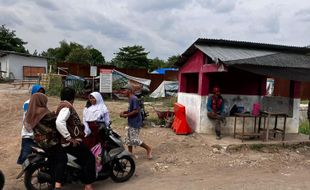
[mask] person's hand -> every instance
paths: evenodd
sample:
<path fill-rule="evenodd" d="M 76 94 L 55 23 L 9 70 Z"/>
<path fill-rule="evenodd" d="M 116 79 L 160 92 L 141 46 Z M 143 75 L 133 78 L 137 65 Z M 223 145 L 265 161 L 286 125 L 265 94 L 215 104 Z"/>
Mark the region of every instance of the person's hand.
<path fill-rule="evenodd" d="M 73 147 L 75 147 L 80 144 L 80 141 L 73 138 L 72 137 L 69 141 L 71 144 L 72 142 Z"/>
<path fill-rule="evenodd" d="M 126 112 L 121 112 L 120 115 L 120 117 L 126 118 L 127 116 L 127 112 L 125 111 Z"/>

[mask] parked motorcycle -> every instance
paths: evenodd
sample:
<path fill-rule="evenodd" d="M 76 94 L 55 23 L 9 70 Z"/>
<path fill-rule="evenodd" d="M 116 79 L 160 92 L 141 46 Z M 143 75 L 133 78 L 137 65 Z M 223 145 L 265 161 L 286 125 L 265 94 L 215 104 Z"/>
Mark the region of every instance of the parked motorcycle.
<path fill-rule="evenodd" d="M 103 123 L 100 127 L 99 132 L 103 140 L 102 145 L 102 167 L 101 171 L 97 174 L 97 180 L 102 180 L 111 177 L 112 180 L 116 182 L 122 182 L 126 181 L 131 178 L 135 171 L 135 163 L 129 152 L 125 150 L 123 143 L 120 136 L 112 130 L 111 126 L 105 126 Z M 41 149 L 33 146 L 34 153 L 29 156 L 27 160 L 23 164 L 23 169 L 17 177 L 18 179 L 25 173 L 24 179 L 24 183 L 27 190 L 34 190 L 45 189 L 49 190 L 53 189 L 54 182 L 51 176 L 51 172 L 49 162 L 45 152 Z M 68 161 L 65 176 L 65 183 L 71 183 L 80 181 L 81 173 L 81 167 L 76 161 L 77 159 L 73 156 L 67 153 Z"/>
<path fill-rule="evenodd" d="M 4 186 L 5 182 L 5 178 L 3 173 L 0 169 L 0 190 L 2 190 Z"/>

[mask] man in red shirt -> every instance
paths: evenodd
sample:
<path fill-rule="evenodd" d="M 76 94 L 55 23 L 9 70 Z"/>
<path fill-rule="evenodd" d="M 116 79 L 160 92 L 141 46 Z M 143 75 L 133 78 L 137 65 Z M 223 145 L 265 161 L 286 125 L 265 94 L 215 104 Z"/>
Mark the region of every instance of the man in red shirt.
<path fill-rule="evenodd" d="M 221 123 L 223 122 L 225 126 L 226 120 L 224 116 L 224 100 L 221 95 L 219 87 L 214 87 L 213 90 L 213 95 L 208 98 L 207 108 L 208 112 L 207 115 L 209 119 L 214 120 L 215 124 L 216 139 L 219 140 L 221 139 Z"/>

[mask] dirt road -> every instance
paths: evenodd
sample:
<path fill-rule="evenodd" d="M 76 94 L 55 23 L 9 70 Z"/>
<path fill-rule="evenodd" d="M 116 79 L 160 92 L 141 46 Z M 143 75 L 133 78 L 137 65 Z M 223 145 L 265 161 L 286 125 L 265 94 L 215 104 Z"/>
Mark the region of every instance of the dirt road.
<path fill-rule="evenodd" d="M 144 150 L 140 148 L 135 149 L 136 161 L 137 167 L 135 176 L 125 183 L 117 184 L 110 180 L 101 181 L 94 184 L 95 189 L 105 189 L 126 190 L 130 189 L 145 190 L 165 189 L 172 190 L 193 189 L 197 190 L 210 189 L 227 189 L 231 190 L 248 189 L 252 190 L 271 189 L 282 189 L 286 190 L 293 189 L 310 189 L 310 147 L 305 145 L 287 148 L 277 147 L 260 148 L 256 150 L 245 148 L 232 152 L 218 147 L 211 147 L 208 143 L 207 139 L 212 137 L 206 135 L 194 134 L 186 136 L 177 136 L 170 129 L 155 127 L 147 127 L 143 129 L 141 137 L 148 143 L 151 144 L 154 150 L 154 160 L 147 160 Z M 20 150 L 20 136 L 22 116 L 22 104 L 29 96 L 26 91 L 13 90 L 10 86 L 0 84 L 0 168 L 5 173 L 6 179 L 6 184 L 5 189 L 10 190 L 25 190 L 22 179 L 16 180 L 15 178 L 20 170 L 20 166 L 15 163 Z M 126 102 L 109 101 L 107 105 L 110 110 L 113 122 L 113 128 L 123 136 L 124 133 L 125 120 L 120 120 L 118 115 L 120 111 L 126 109 Z M 49 97 L 49 107 L 52 111 L 56 108 L 58 101 L 58 97 Z M 76 100 L 75 105 L 81 116 L 85 102 Z M 63 189 L 83 189 L 81 185 L 68 185 Z"/>

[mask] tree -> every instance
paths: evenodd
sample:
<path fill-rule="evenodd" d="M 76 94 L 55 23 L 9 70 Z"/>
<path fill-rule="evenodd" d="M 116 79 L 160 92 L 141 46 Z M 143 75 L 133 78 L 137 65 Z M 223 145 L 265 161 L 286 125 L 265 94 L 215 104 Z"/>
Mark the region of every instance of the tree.
<path fill-rule="evenodd" d="M 166 64 L 164 60 L 162 60 L 157 57 L 153 59 L 150 59 L 149 64 L 149 70 L 151 71 L 156 70 L 156 69 L 165 67 Z"/>
<path fill-rule="evenodd" d="M 11 31 L 4 26 L 6 25 L 1 25 L 0 30 L 0 50 L 15 51 L 15 52 L 24 53 L 29 53 L 24 46 L 24 45 L 28 43 L 24 41 L 20 38 L 16 37 L 15 31 L 13 30 Z"/>
<path fill-rule="evenodd" d="M 167 59 L 166 66 L 166 67 L 170 68 L 169 67 L 175 68 L 176 67 L 175 63 L 182 57 L 179 55 L 173 55 L 175 56 L 171 56 Z"/>
<path fill-rule="evenodd" d="M 42 52 L 41 56 L 42 55 L 51 58 L 50 62 L 48 63 L 53 64 L 54 64 L 58 62 L 71 62 L 83 64 L 93 64 L 91 65 L 104 64 L 105 60 L 101 52 L 91 46 L 87 46 L 86 48 L 82 45 L 75 42 L 72 42 L 68 43 L 65 41 L 60 41 L 60 46 L 56 48 L 49 48 L 46 52 Z"/>
<path fill-rule="evenodd" d="M 123 47 L 118 50 L 120 50 L 112 60 L 113 61 L 111 61 L 113 65 L 124 68 L 145 68 L 147 69 L 149 64 L 149 60 L 148 60 L 147 56 L 149 52 L 145 52 L 145 50 L 142 46 L 134 45 L 136 46 L 131 46 Z"/>
<path fill-rule="evenodd" d="M 89 51 L 91 58 L 91 64 L 96 65 L 105 64 L 106 62 L 105 63 L 105 58 L 103 56 L 101 52 L 94 48 L 90 48 Z"/>
<path fill-rule="evenodd" d="M 76 47 L 78 48 L 71 49 L 70 53 L 65 57 L 65 62 L 79 63 L 82 64 L 90 64 L 91 56 L 90 52 L 82 47 Z"/>

